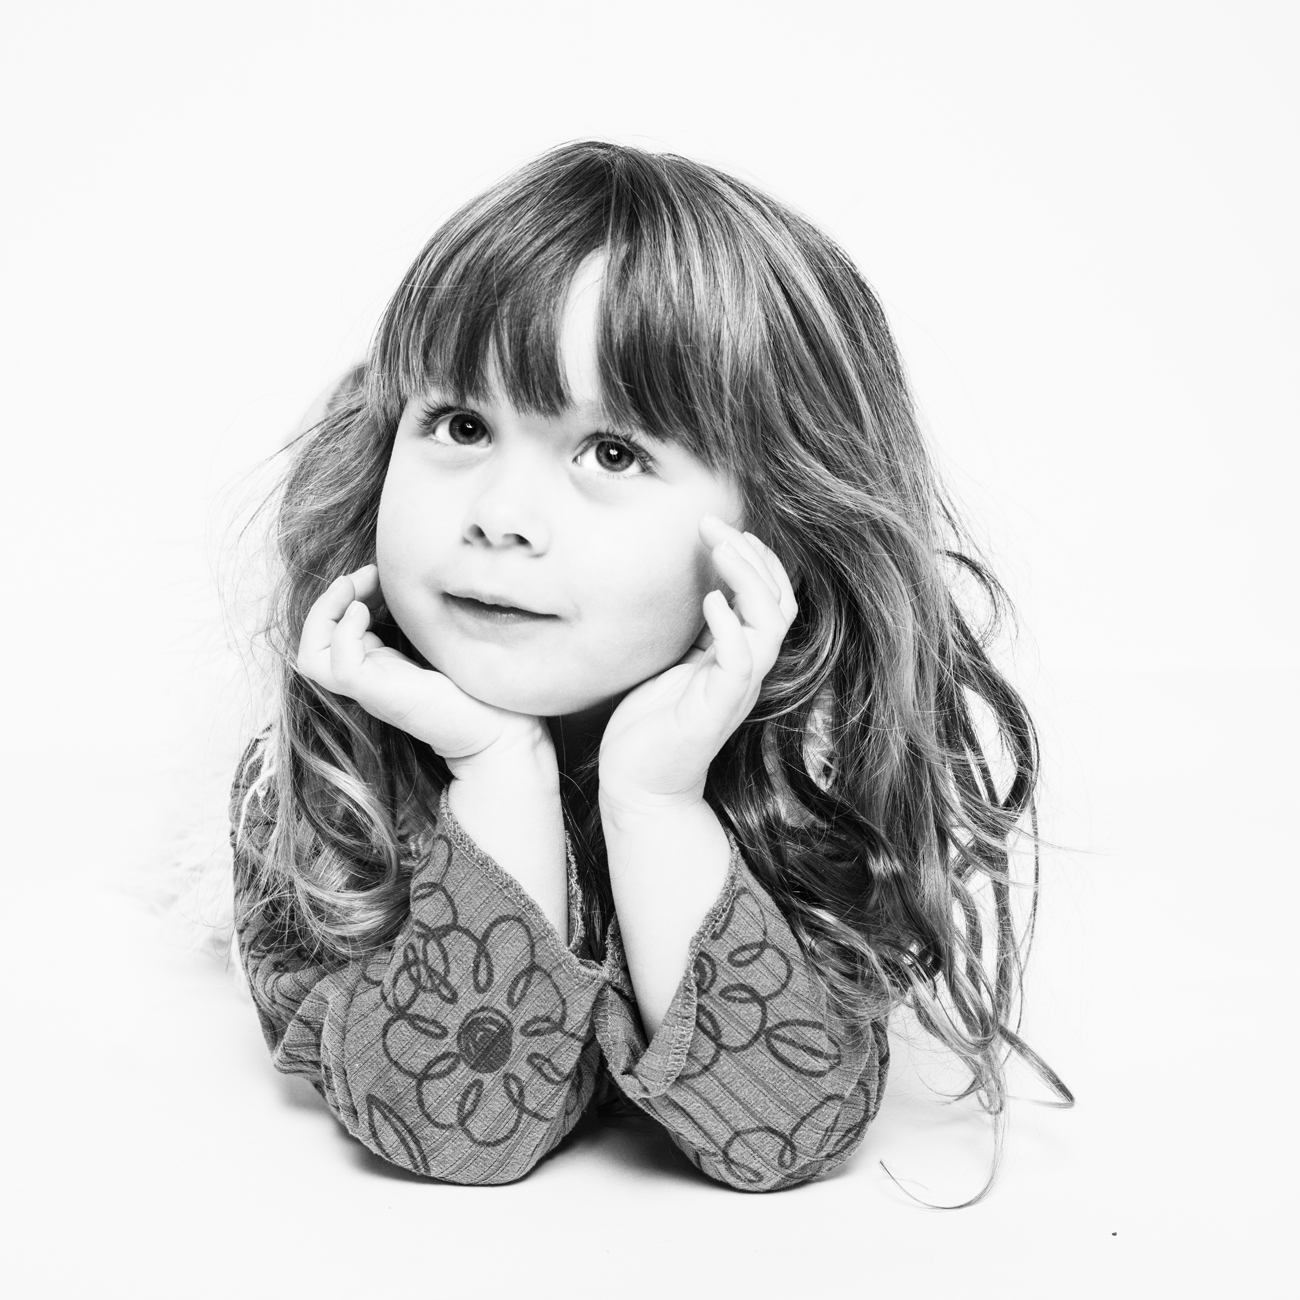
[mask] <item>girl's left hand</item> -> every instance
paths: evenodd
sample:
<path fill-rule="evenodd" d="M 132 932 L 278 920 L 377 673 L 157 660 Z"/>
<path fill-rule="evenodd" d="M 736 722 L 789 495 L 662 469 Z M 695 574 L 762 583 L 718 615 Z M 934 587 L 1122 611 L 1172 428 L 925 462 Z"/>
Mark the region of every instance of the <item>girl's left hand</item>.
<path fill-rule="evenodd" d="M 709 765 L 727 739 L 749 714 L 798 609 L 788 576 L 776 555 L 752 533 L 742 533 L 710 514 L 701 520 L 700 537 L 711 550 L 716 568 L 736 595 L 730 606 L 720 590 L 712 590 L 702 602 L 706 628 L 679 663 L 634 689 L 618 705 L 606 726 L 600 747 L 600 796 L 602 808 L 648 812 L 702 799 Z"/>

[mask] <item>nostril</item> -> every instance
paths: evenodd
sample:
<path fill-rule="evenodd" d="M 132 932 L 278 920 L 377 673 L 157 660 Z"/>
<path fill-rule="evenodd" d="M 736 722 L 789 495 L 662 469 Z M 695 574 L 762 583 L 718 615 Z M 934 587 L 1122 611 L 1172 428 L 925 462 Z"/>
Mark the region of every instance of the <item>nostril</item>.
<path fill-rule="evenodd" d="M 532 548 L 534 544 L 531 538 L 521 533 L 512 531 L 490 532 L 478 524 L 470 523 L 465 530 L 465 539 L 471 543 L 497 547 L 523 547 Z"/>
<path fill-rule="evenodd" d="M 500 478 L 475 496 L 468 504 L 463 517 L 462 538 L 469 544 L 494 548 L 541 550 L 546 549 L 549 532 L 544 523 L 544 514 L 533 483 L 524 484 L 516 474 L 507 481 Z"/>

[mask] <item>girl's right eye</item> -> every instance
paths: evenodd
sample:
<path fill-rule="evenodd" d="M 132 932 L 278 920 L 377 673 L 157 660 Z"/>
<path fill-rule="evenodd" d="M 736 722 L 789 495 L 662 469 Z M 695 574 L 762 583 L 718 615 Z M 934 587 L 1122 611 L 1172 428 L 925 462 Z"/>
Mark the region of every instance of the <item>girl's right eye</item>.
<path fill-rule="evenodd" d="M 482 445 L 490 439 L 490 432 L 485 421 L 475 414 L 459 409 L 442 407 L 430 409 L 421 416 L 419 423 L 423 432 L 433 440 L 442 444 L 473 447 Z"/>

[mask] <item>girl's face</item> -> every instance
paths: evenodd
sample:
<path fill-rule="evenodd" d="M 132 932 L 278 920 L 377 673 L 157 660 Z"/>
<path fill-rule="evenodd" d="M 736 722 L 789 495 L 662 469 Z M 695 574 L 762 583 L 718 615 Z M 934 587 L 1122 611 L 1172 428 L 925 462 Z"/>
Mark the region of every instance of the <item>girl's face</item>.
<path fill-rule="evenodd" d="M 535 716 L 563 716 L 606 703 L 675 663 L 690 647 L 704 625 L 700 602 L 718 582 L 697 526 L 707 512 L 743 528 L 740 492 L 731 476 L 719 476 L 687 451 L 635 429 L 615 428 L 600 407 L 595 343 L 601 262 L 593 258 L 576 275 L 562 317 L 561 349 L 572 405 L 557 418 L 522 413 L 497 393 L 469 408 L 434 390 L 408 403 L 397 430 L 378 515 L 377 559 L 383 596 L 396 622 L 425 658 L 470 695 L 495 706 Z"/>

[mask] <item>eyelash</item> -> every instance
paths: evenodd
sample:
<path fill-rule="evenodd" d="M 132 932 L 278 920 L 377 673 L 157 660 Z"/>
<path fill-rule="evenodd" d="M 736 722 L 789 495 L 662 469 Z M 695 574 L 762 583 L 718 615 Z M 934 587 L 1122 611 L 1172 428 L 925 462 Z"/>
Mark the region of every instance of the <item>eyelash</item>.
<path fill-rule="evenodd" d="M 640 444 L 625 435 L 596 434 L 587 439 L 578 452 L 579 457 L 604 442 L 627 449 L 640 465 L 643 472 L 650 473 L 655 469 L 655 460 Z M 438 426 L 449 416 L 460 414 L 466 415 L 479 422 L 490 432 L 488 422 L 471 410 L 457 406 L 438 406 L 427 409 L 419 418 L 418 424 L 423 434 L 432 437 Z M 617 473 L 601 470 L 602 475 L 610 478 L 635 477 L 624 472 Z"/>

